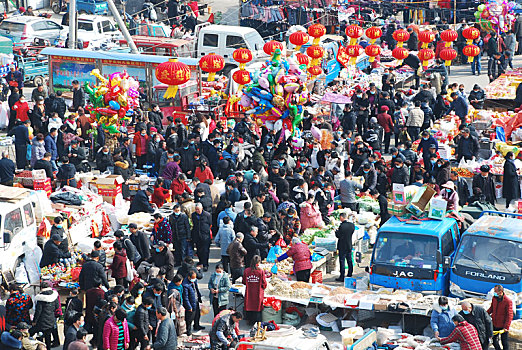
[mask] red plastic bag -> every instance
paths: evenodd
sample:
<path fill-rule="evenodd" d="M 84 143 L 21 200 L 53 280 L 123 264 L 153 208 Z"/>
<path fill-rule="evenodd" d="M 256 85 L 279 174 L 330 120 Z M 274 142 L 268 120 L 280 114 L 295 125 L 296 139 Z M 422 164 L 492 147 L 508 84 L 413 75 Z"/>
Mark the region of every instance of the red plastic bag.
<path fill-rule="evenodd" d="M 77 281 L 79 280 L 79 276 L 81 271 L 81 267 L 74 267 L 76 268 L 72 268 L 70 273 L 73 281 Z"/>
<path fill-rule="evenodd" d="M 273 297 L 267 297 L 269 298 L 264 298 L 263 305 L 267 307 L 272 307 L 275 311 L 279 311 L 280 310 L 282 306 L 282 302 L 279 300 Z"/>
<path fill-rule="evenodd" d="M 281 247 L 282 248 L 288 247 L 287 246 L 287 245 L 285 241 L 283 240 L 285 239 L 280 238 L 276 243 L 275 245 L 277 245 Z"/>

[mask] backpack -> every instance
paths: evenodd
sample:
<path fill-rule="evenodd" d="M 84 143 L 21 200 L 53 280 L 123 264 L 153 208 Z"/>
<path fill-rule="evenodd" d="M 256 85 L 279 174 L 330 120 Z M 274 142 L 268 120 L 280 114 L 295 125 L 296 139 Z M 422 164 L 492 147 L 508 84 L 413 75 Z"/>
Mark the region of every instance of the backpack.
<path fill-rule="evenodd" d="M 141 255 L 140 254 L 135 246 L 129 238 L 125 238 L 123 243 L 128 255 L 134 256 L 133 257 L 132 261 L 135 262 L 136 262 L 141 259 Z M 129 253 L 130 251 L 130 255 Z"/>

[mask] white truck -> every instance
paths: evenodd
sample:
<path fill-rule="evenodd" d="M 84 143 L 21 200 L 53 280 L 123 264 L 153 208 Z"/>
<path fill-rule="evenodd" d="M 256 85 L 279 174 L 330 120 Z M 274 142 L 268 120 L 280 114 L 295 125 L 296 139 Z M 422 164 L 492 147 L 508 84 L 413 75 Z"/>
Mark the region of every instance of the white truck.
<path fill-rule="evenodd" d="M 77 37 L 79 41 L 83 43 L 84 49 L 96 50 L 102 48 L 102 46 L 110 47 L 123 38 L 123 34 L 116 27 L 113 21 L 109 17 L 97 15 L 80 15 L 78 19 L 78 24 Z M 69 33 L 69 28 L 65 27 L 60 34 L 60 39 L 65 42 Z"/>

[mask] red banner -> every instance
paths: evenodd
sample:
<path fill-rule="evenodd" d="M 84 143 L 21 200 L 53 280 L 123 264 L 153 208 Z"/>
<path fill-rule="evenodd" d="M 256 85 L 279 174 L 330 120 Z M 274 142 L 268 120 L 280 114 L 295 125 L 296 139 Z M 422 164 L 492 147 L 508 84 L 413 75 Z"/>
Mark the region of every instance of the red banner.
<path fill-rule="evenodd" d="M 350 58 L 346 52 L 346 48 L 339 44 L 339 47 L 336 59 L 340 63 L 345 67 L 348 67 Z"/>

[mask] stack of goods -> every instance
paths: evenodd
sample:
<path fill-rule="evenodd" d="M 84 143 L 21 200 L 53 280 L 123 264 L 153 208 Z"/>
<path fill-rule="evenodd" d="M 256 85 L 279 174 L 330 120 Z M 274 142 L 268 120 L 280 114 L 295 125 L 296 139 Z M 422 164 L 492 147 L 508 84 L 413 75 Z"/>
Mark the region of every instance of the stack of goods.
<path fill-rule="evenodd" d="M 33 186 L 33 175 L 31 171 L 29 170 L 23 170 L 23 171 L 16 173 L 14 179 L 14 183 L 18 183 L 22 185 L 23 187 L 32 188 Z"/>
<path fill-rule="evenodd" d="M 489 99 L 509 99 L 513 100 L 516 96 L 516 90 L 518 86 L 522 81 L 522 69 L 518 68 L 512 71 L 508 72 L 501 75 L 495 80 L 485 87 L 486 97 Z"/>
<path fill-rule="evenodd" d="M 267 288 L 265 290 L 265 296 L 268 297 L 272 296 L 282 300 L 288 300 L 292 301 L 308 303 L 310 298 L 310 293 L 312 286 L 307 283 L 303 282 L 296 282 L 284 281 L 277 276 L 273 276 L 269 281 Z"/>
<path fill-rule="evenodd" d="M 42 280 L 49 280 L 55 285 L 62 287 L 69 288 L 79 287 L 78 280 L 79 274 L 81 270 L 81 264 L 83 260 L 82 252 L 78 249 L 71 252 L 71 258 L 61 258 L 58 264 L 54 264 L 41 269 L 41 276 Z"/>

